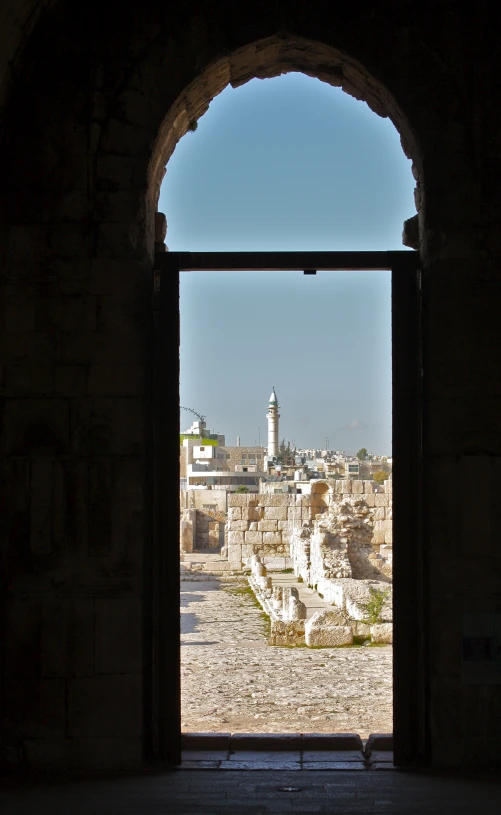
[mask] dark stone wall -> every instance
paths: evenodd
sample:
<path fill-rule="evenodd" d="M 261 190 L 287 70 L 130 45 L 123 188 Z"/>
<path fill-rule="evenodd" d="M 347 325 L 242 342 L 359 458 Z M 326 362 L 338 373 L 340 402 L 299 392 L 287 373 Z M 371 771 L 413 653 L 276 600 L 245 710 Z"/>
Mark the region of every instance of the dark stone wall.
<path fill-rule="evenodd" d="M 11 32 L 9 64 L 2 75 L 0 233 L 2 348 L 1 490 L 4 712 L 3 760 L 7 765 L 140 766 L 143 757 L 145 645 L 143 562 L 151 545 L 149 379 L 151 372 L 151 302 L 155 207 L 164 167 L 177 141 L 224 86 L 298 69 L 340 86 L 392 118 L 414 163 L 423 273 L 424 331 L 424 492 L 429 624 L 429 704 L 432 759 L 435 765 L 481 763 L 501 748 L 499 687 L 461 683 L 461 612 L 501 610 L 501 549 L 495 520 L 501 480 L 501 392 L 499 191 L 501 178 L 498 34 L 499 13 L 481 2 L 462 13 L 453 1 L 429 7 L 398 1 L 345 3 L 340 9 L 320 0 L 298 5 L 285 0 L 266 2 L 116 3 L 37 3 L 7 1 L 3 32 Z M 465 501 L 464 486 L 470 476 L 476 501 Z"/>

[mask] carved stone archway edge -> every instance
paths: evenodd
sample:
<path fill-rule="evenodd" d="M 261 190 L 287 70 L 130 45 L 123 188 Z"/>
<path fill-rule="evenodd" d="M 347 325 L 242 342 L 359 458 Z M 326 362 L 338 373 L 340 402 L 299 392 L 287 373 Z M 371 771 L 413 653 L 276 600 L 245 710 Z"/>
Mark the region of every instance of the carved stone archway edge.
<path fill-rule="evenodd" d="M 414 177 L 419 180 L 419 151 L 415 134 L 392 94 L 379 82 L 368 74 L 361 64 L 327 44 L 284 33 L 252 42 L 212 62 L 186 88 L 170 108 L 161 125 L 149 169 L 150 194 L 156 206 L 167 163 L 178 142 L 208 109 L 211 101 L 229 85 L 236 88 L 255 78 L 263 79 L 276 77 L 291 72 L 299 72 L 340 88 L 351 96 L 366 103 L 379 116 L 390 119 L 398 130 L 403 150 L 407 157 L 412 159 Z"/>

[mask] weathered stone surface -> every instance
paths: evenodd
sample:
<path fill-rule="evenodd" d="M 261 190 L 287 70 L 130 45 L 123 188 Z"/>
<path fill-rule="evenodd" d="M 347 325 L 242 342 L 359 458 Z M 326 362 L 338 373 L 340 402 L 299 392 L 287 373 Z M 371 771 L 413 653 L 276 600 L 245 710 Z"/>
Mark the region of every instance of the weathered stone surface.
<path fill-rule="evenodd" d="M 393 631 L 393 627 L 392 623 L 381 623 L 377 624 L 371 625 L 370 632 L 371 630 L 371 638 L 374 643 L 392 643 Z"/>
<path fill-rule="evenodd" d="M 306 605 L 295 596 L 291 595 L 289 601 L 287 612 L 287 620 L 292 621 L 302 620 L 306 620 L 307 612 Z"/>
<path fill-rule="evenodd" d="M 333 647 L 349 645 L 353 645 L 353 633 L 350 626 L 316 625 L 311 617 L 305 624 L 305 637 L 307 646 L 329 646 Z"/>
<path fill-rule="evenodd" d="M 276 532 L 278 527 L 278 520 L 263 520 L 258 522 L 258 526 L 257 529 L 262 532 Z"/>

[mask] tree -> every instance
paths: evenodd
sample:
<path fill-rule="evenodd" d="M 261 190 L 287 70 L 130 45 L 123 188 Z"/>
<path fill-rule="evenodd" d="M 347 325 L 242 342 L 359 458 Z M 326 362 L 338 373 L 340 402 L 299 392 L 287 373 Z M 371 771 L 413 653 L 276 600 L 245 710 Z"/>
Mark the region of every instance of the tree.
<path fill-rule="evenodd" d="M 286 465 L 294 463 L 294 457 L 296 452 L 296 448 L 292 449 L 289 441 L 286 443 L 284 438 L 280 443 L 278 453 L 276 457 L 277 463 L 285 464 Z"/>
<path fill-rule="evenodd" d="M 366 460 L 368 456 L 368 452 L 366 448 L 362 448 L 357 452 L 356 456 L 360 461 L 364 461 Z"/>
<path fill-rule="evenodd" d="M 380 590 L 370 586 L 369 589 L 369 598 L 367 602 L 359 604 L 362 609 L 365 613 L 365 617 L 363 621 L 368 624 L 376 624 L 381 622 L 382 620 L 383 607 L 389 595 L 389 590 Z"/>
<path fill-rule="evenodd" d="M 236 492 L 239 493 L 248 493 L 248 487 L 244 485 L 239 485 L 237 488 Z"/>
<path fill-rule="evenodd" d="M 379 470 L 374 473 L 372 477 L 374 481 L 381 485 L 389 476 L 391 474 L 383 470 Z"/>

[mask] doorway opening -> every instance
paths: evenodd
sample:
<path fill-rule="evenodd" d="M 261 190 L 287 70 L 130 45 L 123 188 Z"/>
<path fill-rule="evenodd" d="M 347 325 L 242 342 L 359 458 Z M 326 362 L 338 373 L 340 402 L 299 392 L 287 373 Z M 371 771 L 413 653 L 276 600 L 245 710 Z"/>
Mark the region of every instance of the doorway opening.
<path fill-rule="evenodd" d="M 199 256 L 195 261 L 195 268 L 210 270 L 214 271 L 224 269 L 243 269 L 241 268 L 256 270 L 260 268 L 267 269 L 291 269 L 290 265 L 286 264 L 291 262 L 291 258 L 286 259 L 285 266 L 281 265 L 277 265 L 278 261 L 276 254 L 271 261 L 269 257 L 262 267 L 263 260 L 261 258 L 261 268 L 256 261 L 256 256 L 246 259 L 252 263 L 249 267 L 244 260 L 242 268 L 242 253 L 237 253 L 232 260 L 227 253 L 224 259 L 219 258 L 217 264 L 214 254 L 211 259 L 205 256 L 209 263 L 208 269 Z M 232 480 L 232 492 L 240 488 L 244 489 L 254 481 L 258 480 L 255 476 L 257 466 L 250 457 L 252 453 L 256 458 L 259 451 L 241 450 L 241 459 L 237 465 L 238 469 L 233 471 Z M 170 292 L 169 297 L 176 297 L 172 284 L 175 276 L 179 273 L 182 275 L 184 270 L 188 268 L 192 268 L 194 254 L 190 254 L 190 260 L 187 262 L 188 254 L 183 252 L 182 255 L 178 255 L 177 266 L 174 254 L 170 252 L 164 256 L 159 258 L 158 265 L 166 268 L 166 264 L 175 264 L 168 267 L 170 270 L 168 275 L 161 284 L 161 292 L 165 290 L 166 284 Z M 347 266 L 332 265 L 330 262 L 327 266 L 322 266 L 322 259 L 318 254 L 309 260 L 312 262 L 308 266 L 308 259 L 302 257 L 299 267 L 293 263 L 292 268 L 301 268 L 303 272 L 310 275 L 317 271 L 317 274 L 324 269 L 331 269 L 335 268 L 339 269 L 352 268 L 353 258 L 348 257 L 353 253 L 346 253 L 345 257 Z M 223 486 L 220 482 L 221 477 L 217 472 L 213 472 L 208 476 L 215 481 L 210 484 L 204 483 L 203 469 L 206 462 L 202 460 L 207 450 L 201 449 L 206 447 L 205 443 L 198 445 L 197 453 L 198 457 L 195 461 L 196 465 L 201 468 L 197 474 L 191 473 L 199 480 L 195 487 L 208 487 L 214 492 L 214 487 Z M 323 497 L 321 485 L 318 485 L 314 495 L 313 503 L 318 511 L 314 513 L 319 515 L 328 508 L 328 501 L 325 497 L 325 489 Z M 389 255 L 382 261 L 380 257 L 375 260 L 377 264 L 376 268 L 382 268 L 391 269 L 392 265 L 389 259 Z M 282 479 L 282 471 L 280 466 L 277 466 L 273 472 L 274 477 L 280 480 Z M 367 254 L 364 258 L 364 265 L 356 268 L 371 268 L 371 264 Z M 412 319 L 407 321 L 407 327 L 412 326 L 413 330 L 417 325 L 414 314 Z M 304 486 L 300 484 L 297 489 L 297 494 L 302 495 L 305 491 Z M 412 288 L 415 284 L 415 280 L 411 285 L 408 294 L 412 291 L 415 298 L 416 292 Z M 399 336 L 399 347 L 402 348 L 406 345 Z M 196 409 L 205 410 L 205 406 L 194 404 Z M 286 338 L 276 335 L 275 339 L 277 342 Z M 256 439 L 254 439 L 254 447 L 260 447 Z M 405 253 L 404 251 L 403 255 L 416 257 L 411 253 Z M 415 272 L 415 260 L 410 264 Z M 256 435 L 259 437 L 261 430 L 258 426 Z M 409 317 L 409 309 L 404 308 L 404 309 Z M 189 430 L 189 428 L 181 426 L 182 430 Z M 218 316 L 224 320 L 224 313 Z M 160 324 L 163 325 L 164 321 L 161 316 Z M 196 507 L 192 507 L 196 512 L 200 512 Z M 288 439 L 289 444 L 295 439 Z M 407 342 L 407 350 L 409 350 L 409 342 Z M 209 359 L 206 364 L 210 367 Z M 273 493 L 279 488 L 276 486 Z M 341 258 L 338 258 L 338 262 L 341 262 Z M 211 435 L 219 435 L 217 432 Z M 237 440 L 237 446 L 241 445 Z M 326 441 L 326 449 L 329 446 Z M 320 472 L 315 475 L 321 476 Z M 272 266 L 266 264 L 271 262 Z M 395 256 L 400 253 L 395 253 Z M 173 334 L 172 339 L 175 339 Z M 208 521 L 209 525 L 212 522 Z"/>
<path fill-rule="evenodd" d="M 255 269 L 293 269 L 311 272 L 320 270 L 386 268 L 392 271 L 392 330 L 393 348 L 402 350 L 393 354 L 393 441 L 398 483 L 395 493 L 398 509 L 394 516 L 393 533 L 396 542 L 412 540 L 419 531 L 415 523 L 416 505 L 413 498 L 417 493 L 419 467 L 415 455 L 418 445 L 411 429 L 419 427 L 414 415 L 418 401 L 419 374 L 418 365 L 409 365 L 409 359 L 417 360 L 417 352 L 409 358 L 408 353 L 417 351 L 418 267 L 418 256 L 412 253 L 396 253 L 218 253 L 170 253 L 161 258 L 160 315 L 171 299 L 174 279 L 179 279 L 179 274 L 188 270 Z M 402 648 L 410 648 L 405 639 L 399 641 L 398 631 L 405 631 L 415 610 L 408 607 L 408 595 L 401 592 L 395 596 L 396 610 L 399 620 L 395 633 L 395 641 L 402 655 Z M 236 495 L 229 503 L 236 511 L 244 506 L 259 512 L 259 505 L 269 506 L 274 502 L 262 497 L 250 502 L 246 494 Z M 237 563 L 230 550 L 232 541 L 228 540 L 226 555 L 230 570 L 235 572 L 245 565 L 241 545 Z M 179 703 L 171 721 L 173 732 L 181 732 L 181 708 L 179 694 L 179 678 L 174 682 Z M 409 567 L 410 552 L 402 546 L 402 551 L 395 561 L 398 573 L 404 574 Z M 164 564 L 159 574 L 172 573 L 174 552 L 163 553 Z M 160 522 L 160 540 L 165 539 L 164 534 L 173 528 L 171 518 L 161 517 Z M 408 699 L 398 695 L 398 670 L 394 676 L 395 695 L 401 706 L 401 714 L 408 706 Z M 167 467 L 165 462 L 160 461 L 160 484 Z M 310 498 L 309 505 L 318 510 L 317 502 L 326 498 Z M 300 560 L 294 563 L 296 575 L 302 577 Z M 171 611 L 176 597 L 171 579 Z M 186 616 L 189 625 L 197 619 L 190 611 Z M 168 321 L 160 317 L 160 324 L 168 331 Z M 326 495 L 320 484 L 316 482 L 319 496 Z M 188 638 L 187 645 L 205 643 Z M 160 421 L 160 439 L 165 431 Z M 170 702 L 171 716 L 173 712 L 172 697 Z M 252 555 L 246 562 L 252 566 Z M 316 518 L 322 518 L 322 513 L 316 513 Z M 218 622 L 224 626 L 226 621 L 222 619 Z M 413 500 L 415 509 L 409 510 Z M 409 455 L 409 449 L 414 450 L 414 455 Z M 271 489 L 267 497 L 271 499 Z"/>

